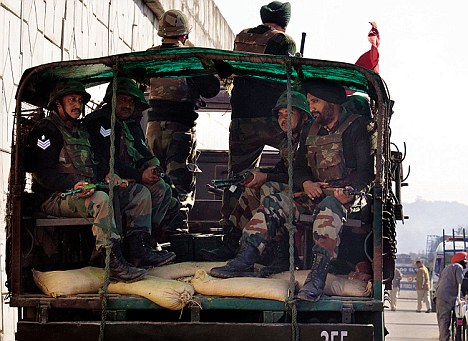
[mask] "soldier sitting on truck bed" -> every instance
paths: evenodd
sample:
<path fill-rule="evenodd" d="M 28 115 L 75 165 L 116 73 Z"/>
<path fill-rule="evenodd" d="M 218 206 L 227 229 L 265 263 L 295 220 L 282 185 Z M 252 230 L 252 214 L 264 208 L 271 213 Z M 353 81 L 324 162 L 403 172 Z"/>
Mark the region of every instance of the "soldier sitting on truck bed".
<path fill-rule="evenodd" d="M 102 179 L 98 174 L 102 173 L 96 166 L 87 132 L 79 119 L 90 96 L 81 83 L 73 80 L 59 81 L 49 97 L 50 116 L 39 121 L 28 136 L 28 153 L 31 171 L 33 175 L 33 190 L 42 202 L 41 209 L 45 213 L 56 216 L 73 217 L 90 216 L 94 218 L 92 231 L 96 239 L 96 250 L 103 250 L 110 246 L 110 279 L 129 282 L 141 279 L 147 271 L 139 267 L 159 266 L 167 262 L 167 257 L 157 253 L 144 242 L 151 229 L 151 199 L 149 190 L 144 186 L 134 183 L 115 190 L 115 194 L 118 198 L 120 209 L 126 216 L 127 237 L 129 241 L 129 257 L 124 258 L 121 248 L 121 236 L 117 229 L 114 217 L 110 215 L 108 194 L 87 186 L 101 180 L 113 181 L 118 186 L 126 183 L 117 176 L 110 180 L 108 175 L 102 174 Z M 60 195 L 70 189 L 74 189 L 76 193 L 66 196 Z"/>
<path fill-rule="evenodd" d="M 242 276 L 253 271 L 253 266 L 266 246 L 276 235 L 286 233 L 285 225 L 290 208 L 294 207 L 294 221 L 298 221 L 300 214 L 314 214 L 313 233 L 315 244 L 312 250 L 314 259 L 310 273 L 298 295 L 300 299 L 317 302 L 322 294 L 331 258 L 337 256 L 341 229 L 348 212 L 355 200 L 355 196 L 349 194 L 350 189 L 360 190 L 370 183 L 373 177 L 373 160 L 371 156 L 370 139 L 363 116 L 349 114 L 341 105 L 347 100 L 345 89 L 336 82 L 322 79 L 307 80 L 303 85 L 314 121 L 303 129 L 294 165 L 294 184 L 304 194 L 296 197 L 292 203 L 286 192 L 275 193 L 264 198 L 260 207 L 244 229 L 245 242 L 235 258 L 222 267 L 213 268 L 210 273 L 214 276 L 223 278 Z M 324 187 L 335 187 L 330 196 L 324 196 Z"/>
<path fill-rule="evenodd" d="M 172 190 L 170 186 L 162 177 L 160 163 L 147 146 L 144 134 L 140 126 L 140 120 L 136 121 L 134 117 L 141 117 L 142 111 L 149 108 L 143 93 L 132 79 L 121 77 L 117 79 L 116 100 L 116 121 L 114 129 L 115 139 L 115 173 L 122 177 L 144 185 L 150 190 L 152 202 L 152 243 L 160 253 L 168 253 L 157 246 L 157 241 L 161 242 L 163 231 L 169 226 L 174 229 L 184 227 L 184 218 L 179 211 L 180 205 L 179 201 L 172 196 Z M 112 107 L 111 103 L 113 84 L 112 81 L 108 86 L 103 101 L 107 104 L 85 117 L 85 123 L 90 135 L 90 141 L 96 157 L 103 168 L 109 169 L 111 120 Z M 175 254 L 171 253 L 174 259 Z"/>
<path fill-rule="evenodd" d="M 287 92 L 284 92 L 279 98 L 275 106 L 272 111 L 277 118 L 279 126 L 283 132 L 283 138 L 280 144 L 280 152 L 281 160 L 271 169 L 250 170 L 251 175 L 251 180 L 244 184 L 244 190 L 240 197 L 238 202 L 229 217 L 229 221 L 232 231 L 224 236 L 223 244 L 220 248 L 213 250 L 207 250 L 203 249 L 199 251 L 203 258 L 210 261 L 224 261 L 234 258 L 239 247 L 239 243 L 244 226 L 248 223 L 255 213 L 264 197 L 270 194 L 274 191 L 283 191 L 286 189 L 288 180 L 288 148 L 287 133 L 288 127 Z M 294 152 L 297 148 L 298 140 L 301 131 L 308 120 L 312 119 L 306 97 L 302 93 L 295 91 L 291 91 L 291 100 L 292 114 L 291 119 L 292 139 L 292 148 Z M 286 238 L 275 242 L 272 248 L 274 255 L 274 263 L 270 267 L 263 269 L 266 275 L 270 269 L 276 272 L 284 271 L 289 269 L 289 259 L 288 242 Z"/>

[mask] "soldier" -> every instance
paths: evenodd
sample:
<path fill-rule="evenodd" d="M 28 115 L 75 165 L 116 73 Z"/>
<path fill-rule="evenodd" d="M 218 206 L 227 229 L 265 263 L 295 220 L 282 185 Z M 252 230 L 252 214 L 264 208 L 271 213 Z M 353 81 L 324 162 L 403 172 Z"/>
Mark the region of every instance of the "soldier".
<path fill-rule="evenodd" d="M 362 190 L 373 178 L 373 162 L 370 151 L 370 141 L 364 117 L 357 115 L 351 115 L 340 105 L 346 101 L 346 94 L 344 88 L 333 81 L 315 79 L 306 81 L 303 85 L 314 121 L 303 129 L 294 165 L 294 184 L 301 191 L 293 203 L 285 192 L 276 193 L 265 198 L 254 216 L 243 230 L 247 235 L 245 245 L 233 260 L 223 267 L 213 268 L 211 274 L 218 277 L 234 277 L 253 271 L 253 265 L 272 237 L 286 232 L 284 226 L 291 208 L 293 209 L 294 221 L 298 221 L 301 213 L 314 214 L 313 233 L 315 244 L 312 251 L 314 259 L 310 273 L 298 294 L 298 298 L 310 301 L 318 301 L 322 295 L 330 259 L 337 256 L 341 228 L 355 197 L 346 193 L 346 187 L 350 186 L 356 190 Z M 324 187 L 330 187 L 335 189 L 326 191 Z M 324 196 L 324 191 L 329 193 L 329 196 Z"/>
<path fill-rule="evenodd" d="M 248 223 L 255 213 L 263 198 L 271 194 L 276 191 L 281 191 L 285 190 L 288 179 L 288 162 L 287 131 L 288 129 L 287 92 L 283 92 L 272 111 L 277 118 L 277 124 L 280 128 L 282 132 L 282 140 L 279 145 L 281 160 L 271 169 L 250 170 L 253 176 L 250 182 L 244 184 L 244 190 L 241 195 L 229 218 L 230 224 L 233 226 L 231 231 L 224 236 L 223 240 L 223 244 L 220 248 L 213 250 L 200 250 L 200 253 L 203 258 L 210 261 L 223 261 L 231 259 L 235 257 L 244 226 Z M 292 90 L 291 95 L 292 116 L 291 121 L 293 150 L 297 150 L 297 143 L 300 132 L 307 121 L 311 118 L 306 97 L 302 93 Z M 288 252 L 284 252 L 284 243 L 277 242 L 274 248 L 282 255 L 285 255 L 285 259 L 279 255 L 275 255 L 275 260 L 279 260 L 288 267 L 289 265 Z M 267 182 L 269 186 L 262 186 Z"/>
<path fill-rule="evenodd" d="M 277 123 L 277 117 L 271 112 L 276 102 L 285 89 L 285 85 L 266 81 L 262 81 L 247 77 L 235 77 L 231 100 L 232 111 L 229 132 L 229 149 L 228 172 L 230 176 L 258 166 L 263 148 L 268 145 L 279 149 L 282 139 L 282 132 Z M 293 55 L 296 50 L 295 41 L 285 33 L 291 14 L 291 6 L 289 2 L 282 3 L 278 1 L 274 1 L 261 7 L 260 12 L 262 24 L 254 28 L 246 29 L 239 33 L 235 38 L 234 51 L 248 52 L 277 55 Z M 235 207 L 243 188 L 238 187 L 235 191 L 225 190 L 223 194 L 223 202 L 221 210 L 222 217 L 221 224 L 228 239 L 232 237 L 228 235 L 236 231 L 228 219 Z M 239 239 L 234 234 L 233 239 Z"/>
<path fill-rule="evenodd" d="M 130 246 L 128 262 L 122 255 L 121 244 L 121 236 L 117 229 L 114 217 L 109 213 L 109 198 L 106 192 L 90 189 L 83 187 L 98 180 L 96 168 L 87 132 L 82 125 L 79 118 L 90 97 L 81 83 L 71 80 L 58 82 L 49 97 L 50 116 L 39 121 L 28 136 L 28 147 L 31 160 L 31 170 L 33 174 L 33 189 L 42 203 L 41 210 L 47 214 L 71 217 L 90 216 L 94 218 L 92 231 L 96 239 L 96 250 L 102 250 L 106 247 L 110 247 L 110 279 L 129 282 L 140 280 L 147 271 L 135 266 L 157 266 L 161 264 L 161 258 L 157 255 L 145 244 L 141 242 L 141 236 L 149 234 L 151 226 L 151 200 L 149 191 L 143 186 L 138 184 L 130 184 L 125 188 L 119 188 L 115 192 L 120 204 L 120 208 L 127 218 L 127 236 Z M 82 190 L 78 193 L 62 198 L 61 193 L 71 189 Z M 119 177 L 114 177 L 114 183 L 119 185 L 123 182 Z"/>
<path fill-rule="evenodd" d="M 135 117 L 141 117 L 142 111 L 149 107 L 143 93 L 132 79 L 120 77 L 117 80 L 116 99 L 116 123 L 114 128 L 115 142 L 115 173 L 128 180 L 132 180 L 144 185 L 150 190 L 152 202 L 152 232 L 153 239 L 151 243 L 160 254 L 165 253 L 157 243 L 158 238 L 162 238 L 163 223 L 178 226 L 184 222 L 179 212 L 179 202 L 172 195 L 171 187 L 157 174 L 157 167 L 161 165 L 158 160 L 147 147 L 140 122 L 135 120 Z M 86 117 L 85 123 L 90 135 L 90 142 L 102 169 L 107 173 L 109 169 L 111 124 L 113 85 L 112 81 L 108 86 L 103 101 L 106 105 Z M 175 259 L 175 254 L 171 253 L 164 256 L 171 260 Z"/>
<path fill-rule="evenodd" d="M 198 117 L 196 110 L 203 103 L 201 96 L 208 98 L 216 96 L 220 88 L 219 80 L 214 76 L 199 76 L 188 78 L 151 78 L 149 102 L 152 109 L 149 113 L 146 137 L 149 147 L 158 158 L 174 186 L 174 193 L 181 203 L 181 210 L 185 216 L 185 228 L 187 228 L 188 214 L 194 203 L 195 197 L 196 172 L 200 171 L 196 164 L 197 155 L 195 122 Z M 188 38 L 191 27 L 186 16 L 180 10 L 169 10 L 161 16 L 158 28 L 158 35 L 162 37 L 162 45 L 152 48 L 152 50 L 183 48 Z"/>

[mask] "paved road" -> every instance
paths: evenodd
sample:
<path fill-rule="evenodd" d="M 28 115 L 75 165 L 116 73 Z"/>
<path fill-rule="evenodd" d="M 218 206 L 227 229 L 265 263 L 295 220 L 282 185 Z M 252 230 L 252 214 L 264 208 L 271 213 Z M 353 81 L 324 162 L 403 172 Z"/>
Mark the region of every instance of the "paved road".
<path fill-rule="evenodd" d="M 389 332 L 389 334 L 385 339 L 385 341 L 397 341 L 420 340 L 438 340 L 438 329 L 436 315 L 435 313 L 416 313 L 416 291 L 401 291 L 396 312 L 386 308 L 384 314 L 386 328 Z"/>

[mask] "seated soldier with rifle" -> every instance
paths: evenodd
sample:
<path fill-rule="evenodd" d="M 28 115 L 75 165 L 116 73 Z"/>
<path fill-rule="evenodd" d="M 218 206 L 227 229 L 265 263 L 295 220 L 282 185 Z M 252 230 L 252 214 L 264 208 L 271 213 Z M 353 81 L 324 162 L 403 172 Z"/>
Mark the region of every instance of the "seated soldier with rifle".
<path fill-rule="evenodd" d="M 311 270 L 298 294 L 299 299 L 317 302 L 322 294 L 331 258 L 336 257 L 339 249 L 341 228 L 356 197 L 349 192 L 363 190 L 373 180 L 373 160 L 371 154 L 370 139 L 363 116 L 350 114 L 341 106 L 347 100 L 345 89 L 336 82 L 323 79 L 313 79 L 305 82 L 302 87 L 307 96 L 311 112 L 316 120 L 303 129 L 294 165 L 294 178 L 295 190 L 301 194 L 291 201 L 286 192 L 276 192 L 262 199 L 262 203 L 251 220 L 244 228 L 244 236 L 245 242 L 235 258 L 222 267 L 213 268 L 210 272 L 212 276 L 224 278 L 243 276 L 254 271 L 254 265 L 271 240 L 279 234 L 287 233 L 285 226 L 291 207 L 293 208 L 293 221 L 298 222 L 301 214 L 314 214 L 313 231 L 314 245 L 312 251 L 314 258 Z M 325 191 L 332 195 L 324 196 L 324 189 L 328 187 L 334 190 Z"/>
<path fill-rule="evenodd" d="M 150 150 L 145 141 L 145 136 L 140 125 L 142 111 L 149 107 L 143 93 L 132 79 L 120 76 L 117 80 L 115 113 L 116 119 L 114 130 L 115 140 L 115 172 L 120 176 L 146 186 L 151 191 L 152 207 L 152 235 L 151 244 L 161 253 L 168 253 L 161 249 L 157 242 L 165 241 L 163 234 L 167 230 L 183 229 L 185 217 L 180 213 L 180 203 L 172 194 L 171 186 L 165 181 L 167 179 L 159 161 Z M 86 116 L 84 121 L 90 135 L 90 141 L 97 160 L 103 169 L 109 169 L 110 149 L 110 142 L 113 81 L 108 86 L 103 101 L 106 105 Z M 175 258 L 175 254 L 171 252 L 171 257 Z"/>
<path fill-rule="evenodd" d="M 49 116 L 39 121 L 28 136 L 28 153 L 33 180 L 32 188 L 42 203 L 41 210 L 50 215 L 69 217 L 83 217 L 90 216 L 94 218 L 92 231 L 96 239 L 96 250 L 101 251 L 110 247 L 110 276 L 111 280 L 130 282 L 140 280 L 147 272 L 142 267 L 160 266 L 165 260 L 145 243 L 130 242 L 129 255 L 124 259 L 121 247 L 121 235 L 118 230 L 107 193 L 89 185 L 101 180 L 119 186 L 113 191 L 119 203 L 118 209 L 126 216 L 127 238 L 134 240 L 145 240 L 151 229 L 151 199 L 149 189 L 139 184 L 131 183 L 126 186 L 126 182 L 118 177 L 104 174 L 95 163 L 87 132 L 79 119 L 84 110 L 84 106 L 91 97 L 82 84 L 73 80 L 58 81 L 49 98 Z M 62 196 L 61 193 L 68 191 L 74 189 L 74 194 Z"/>
<path fill-rule="evenodd" d="M 275 192 L 280 192 L 287 189 L 288 177 L 288 142 L 287 135 L 288 125 L 287 92 L 284 92 L 279 98 L 275 106 L 272 110 L 283 133 L 280 145 L 280 154 L 281 160 L 272 168 L 262 168 L 248 171 L 238 178 L 245 188 L 229 218 L 232 231 L 225 236 L 221 247 L 214 250 L 200 250 L 200 254 L 204 259 L 212 261 L 222 261 L 234 258 L 238 249 L 243 229 L 251 219 L 265 197 Z M 306 98 L 301 92 L 291 91 L 291 111 L 292 146 L 293 154 L 297 149 L 298 139 L 302 129 L 312 118 Z M 281 238 L 272 242 L 271 249 L 273 255 L 273 263 L 263 269 L 261 276 L 286 270 L 289 268 L 289 258 L 287 238 Z M 229 178 L 226 183 L 221 180 L 214 180 L 214 186 L 225 185 L 230 186 Z"/>

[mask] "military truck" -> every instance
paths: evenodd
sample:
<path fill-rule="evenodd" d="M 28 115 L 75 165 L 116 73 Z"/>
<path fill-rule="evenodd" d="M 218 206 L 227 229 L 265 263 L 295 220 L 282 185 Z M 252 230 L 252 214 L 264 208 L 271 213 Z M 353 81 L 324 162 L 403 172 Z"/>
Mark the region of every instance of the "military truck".
<path fill-rule="evenodd" d="M 19 310 L 16 340 L 128 340 L 187 340 L 197 338 L 205 340 L 237 340 L 254 336 L 256 340 L 384 340 L 384 287 L 390 289 L 396 252 L 396 221 L 403 219 L 400 191 L 402 179 L 402 153 L 393 149 L 390 137 L 390 122 L 393 111 L 389 93 L 386 84 L 378 74 L 353 64 L 296 57 L 262 55 L 201 48 L 136 52 L 91 59 L 57 62 L 36 66 L 25 71 L 18 87 L 7 209 L 7 238 L 6 265 L 8 277 L 9 304 Z M 60 79 L 69 78 L 81 81 L 88 88 L 107 83 L 117 76 L 126 76 L 147 84 L 150 77 L 189 77 L 197 75 L 224 73 L 227 68 L 235 76 L 252 77 L 285 84 L 288 89 L 310 78 L 332 79 L 343 85 L 348 91 L 364 95 L 369 99 L 372 114 L 369 121 L 375 162 L 375 178 L 365 195 L 371 208 L 369 221 L 358 221 L 357 226 L 366 232 L 360 243 L 350 248 L 364 254 L 372 264 L 372 292 L 370 297 L 324 297 L 317 303 L 295 300 L 293 286 L 289 298 L 285 301 L 244 297 L 213 296 L 194 293 L 192 302 L 177 312 L 163 308 L 143 297 L 132 295 L 96 293 L 51 297 L 40 291 L 32 279 L 32 269 L 43 271 L 75 269 L 87 265 L 94 245 L 89 219 L 38 216 L 34 196 L 30 188 L 31 176 L 24 170 L 24 147 L 27 135 L 36 120 L 44 116 L 51 84 Z M 191 234 L 188 241 L 171 245 L 183 260 L 194 259 L 193 247 L 203 236 L 203 227 L 219 218 L 220 198 L 204 192 L 204 186 L 210 179 L 219 177 L 226 168 L 226 151 L 201 150 L 199 165 L 204 171 L 198 181 L 199 199 L 192 212 L 191 221 L 200 225 L 202 234 Z M 266 159 L 274 160 L 276 153 L 270 152 Z M 216 241 L 212 234 L 207 240 Z M 306 227 L 304 234 L 311 230 Z"/>

